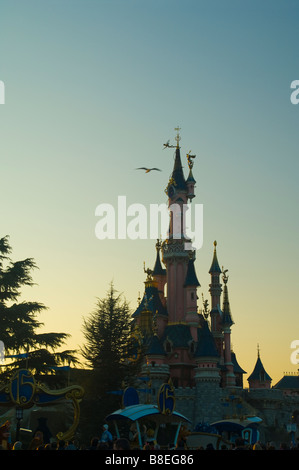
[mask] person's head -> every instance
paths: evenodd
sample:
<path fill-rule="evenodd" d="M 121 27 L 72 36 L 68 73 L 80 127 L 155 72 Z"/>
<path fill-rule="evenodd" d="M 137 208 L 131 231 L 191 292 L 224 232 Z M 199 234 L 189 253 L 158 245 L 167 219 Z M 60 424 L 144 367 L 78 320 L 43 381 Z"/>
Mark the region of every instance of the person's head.
<path fill-rule="evenodd" d="M 91 445 L 92 447 L 96 447 L 98 445 L 99 439 L 98 437 L 93 437 L 91 440 Z"/>
<path fill-rule="evenodd" d="M 43 441 L 43 433 L 41 431 L 37 431 L 35 434 L 34 438 L 40 441 Z"/>
<path fill-rule="evenodd" d="M 128 450 L 130 449 L 130 445 L 129 441 L 125 438 L 120 438 L 115 441 L 113 446 L 114 450 Z"/>
<path fill-rule="evenodd" d="M 103 427 L 104 430 L 108 430 L 108 425 L 106 424 L 104 424 Z"/>

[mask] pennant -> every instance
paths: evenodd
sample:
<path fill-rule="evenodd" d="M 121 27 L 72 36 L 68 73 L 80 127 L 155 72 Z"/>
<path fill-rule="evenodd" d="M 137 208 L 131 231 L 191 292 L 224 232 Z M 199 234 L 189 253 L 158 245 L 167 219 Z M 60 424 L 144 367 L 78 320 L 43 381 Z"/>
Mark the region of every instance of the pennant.
<path fill-rule="evenodd" d="M 28 353 L 20 353 L 22 354 L 10 355 L 5 355 L 5 358 L 27 358 L 29 357 Z"/>
<path fill-rule="evenodd" d="M 49 369 L 56 370 L 70 370 L 70 366 L 48 366 Z"/>

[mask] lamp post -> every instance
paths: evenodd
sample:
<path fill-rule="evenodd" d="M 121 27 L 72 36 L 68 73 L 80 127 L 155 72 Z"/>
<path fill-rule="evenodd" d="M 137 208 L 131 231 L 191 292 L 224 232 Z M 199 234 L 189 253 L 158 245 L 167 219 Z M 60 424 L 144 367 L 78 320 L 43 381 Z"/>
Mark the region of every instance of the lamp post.
<path fill-rule="evenodd" d="M 16 441 L 20 440 L 19 439 L 20 427 L 20 422 L 23 418 L 23 408 L 21 407 L 16 407 L 16 417 L 17 421 L 16 436 Z"/>

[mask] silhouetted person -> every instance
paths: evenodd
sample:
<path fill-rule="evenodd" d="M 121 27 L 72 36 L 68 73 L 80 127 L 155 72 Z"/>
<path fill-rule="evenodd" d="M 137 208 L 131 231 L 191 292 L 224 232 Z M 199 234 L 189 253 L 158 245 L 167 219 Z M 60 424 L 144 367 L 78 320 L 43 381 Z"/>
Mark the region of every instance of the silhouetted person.
<path fill-rule="evenodd" d="M 114 443 L 114 447 L 113 445 L 114 450 L 130 450 L 130 445 L 129 441 L 125 438 L 118 438 Z"/>

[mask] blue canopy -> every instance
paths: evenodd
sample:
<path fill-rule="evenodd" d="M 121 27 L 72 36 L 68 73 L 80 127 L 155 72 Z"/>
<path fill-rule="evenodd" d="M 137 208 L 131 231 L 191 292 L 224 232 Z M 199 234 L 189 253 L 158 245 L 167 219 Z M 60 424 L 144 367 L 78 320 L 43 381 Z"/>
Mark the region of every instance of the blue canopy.
<path fill-rule="evenodd" d="M 229 432 L 234 432 L 238 433 L 245 429 L 253 426 L 263 421 L 262 420 L 262 419 L 258 417 L 254 416 L 250 417 L 246 417 L 244 420 L 236 419 L 231 419 L 218 421 L 211 424 L 211 426 L 215 427 L 219 433 L 220 432 L 226 431 Z"/>
<path fill-rule="evenodd" d="M 112 421 L 123 419 L 128 419 L 132 421 L 136 421 L 143 418 L 148 417 L 152 418 L 156 421 L 163 423 L 172 422 L 178 422 L 185 421 L 190 423 L 190 420 L 181 414 L 175 411 L 172 412 L 172 414 L 162 414 L 159 409 L 158 406 L 149 404 L 139 404 L 126 407 L 118 410 L 106 417 L 107 421 Z"/>

